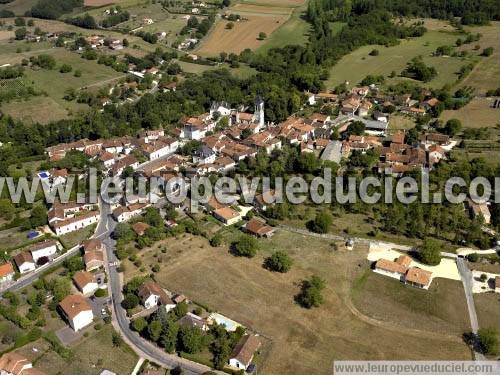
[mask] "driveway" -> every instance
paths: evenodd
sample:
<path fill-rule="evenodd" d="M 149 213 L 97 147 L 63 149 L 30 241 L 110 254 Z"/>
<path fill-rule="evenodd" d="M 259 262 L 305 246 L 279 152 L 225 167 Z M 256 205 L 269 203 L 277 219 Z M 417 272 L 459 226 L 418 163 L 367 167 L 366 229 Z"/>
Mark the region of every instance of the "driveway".
<path fill-rule="evenodd" d="M 68 347 L 70 346 L 77 341 L 83 336 L 83 331 L 79 331 L 77 332 L 73 331 L 73 329 L 68 326 L 67 326 L 55 331 L 56 335 L 64 346 Z"/>

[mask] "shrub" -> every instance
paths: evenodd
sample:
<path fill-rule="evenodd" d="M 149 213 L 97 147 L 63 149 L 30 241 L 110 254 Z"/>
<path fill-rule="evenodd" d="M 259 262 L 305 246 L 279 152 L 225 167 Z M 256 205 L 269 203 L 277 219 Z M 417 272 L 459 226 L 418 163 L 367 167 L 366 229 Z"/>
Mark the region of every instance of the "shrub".
<path fill-rule="evenodd" d="M 247 257 L 251 258 L 255 256 L 258 248 L 258 244 L 256 239 L 249 235 L 245 234 L 240 237 L 240 239 L 232 244 L 232 252 L 234 255 Z"/>
<path fill-rule="evenodd" d="M 289 271 L 293 263 L 292 259 L 289 256 L 286 252 L 282 251 L 275 251 L 270 257 L 266 258 L 264 263 L 265 267 L 272 271 L 278 272 L 285 273 Z"/>

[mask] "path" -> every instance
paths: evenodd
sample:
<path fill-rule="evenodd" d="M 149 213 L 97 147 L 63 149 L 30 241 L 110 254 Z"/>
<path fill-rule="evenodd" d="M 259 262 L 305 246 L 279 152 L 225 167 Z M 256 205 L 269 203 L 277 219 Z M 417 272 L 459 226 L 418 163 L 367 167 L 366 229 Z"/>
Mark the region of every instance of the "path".
<path fill-rule="evenodd" d="M 464 288 L 470 321 L 471 328 L 474 338 L 473 348 L 476 361 L 477 360 L 485 360 L 484 355 L 478 351 L 478 339 L 477 335 L 479 327 L 479 325 L 473 297 L 473 285 L 472 274 L 466 265 L 465 260 L 461 258 L 457 258 L 457 264 L 461 277 Z"/>

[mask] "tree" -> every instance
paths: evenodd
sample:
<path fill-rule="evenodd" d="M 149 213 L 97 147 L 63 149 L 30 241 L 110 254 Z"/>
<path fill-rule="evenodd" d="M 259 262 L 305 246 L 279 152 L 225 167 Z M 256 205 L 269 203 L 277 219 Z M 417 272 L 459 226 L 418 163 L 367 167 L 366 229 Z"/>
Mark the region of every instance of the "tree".
<path fill-rule="evenodd" d="M 29 19 L 27 22 L 27 26 L 32 27 L 36 24 L 35 23 L 33 19 Z"/>
<path fill-rule="evenodd" d="M 498 348 L 500 341 L 498 332 L 495 328 L 489 327 L 487 328 L 482 328 L 478 330 L 478 335 L 481 346 L 483 350 L 486 354 L 495 355 L 498 353 Z"/>
<path fill-rule="evenodd" d="M 160 338 L 162 330 L 162 326 L 161 322 L 157 320 L 153 320 L 148 326 L 148 336 L 152 341 L 157 342 Z"/>
<path fill-rule="evenodd" d="M 143 317 L 139 317 L 132 322 L 132 327 L 135 331 L 140 333 L 143 332 L 146 327 L 148 327 L 148 324 L 145 318 Z"/>
<path fill-rule="evenodd" d="M 353 121 L 348 127 L 346 132 L 347 132 L 348 135 L 363 135 L 365 131 L 366 127 L 366 126 L 363 122 L 359 121 Z"/>
<path fill-rule="evenodd" d="M 246 234 L 240 236 L 239 240 L 232 244 L 232 252 L 234 255 L 247 257 L 251 258 L 255 256 L 258 248 L 258 244 L 257 240 L 253 237 Z"/>
<path fill-rule="evenodd" d="M 312 173 L 318 169 L 321 165 L 321 161 L 312 153 L 301 153 L 299 157 L 298 164 L 299 169 L 301 172 L 308 173 Z"/>
<path fill-rule="evenodd" d="M 231 0 L 223 0 L 222 3 L 224 7 L 229 7 L 231 4 Z"/>
<path fill-rule="evenodd" d="M 316 275 L 312 275 L 310 279 L 304 280 L 302 284 L 301 291 L 297 297 L 297 300 L 301 306 L 308 308 L 320 306 L 323 303 L 324 299 L 321 293 L 325 286 L 325 281 Z"/>
<path fill-rule="evenodd" d="M 47 210 L 45 206 L 41 205 L 34 206 L 30 213 L 30 224 L 33 228 L 45 225 L 47 222 Z"/>
<path fill-rule="evenodd" d="M 219 247 L 222 243 L 222 236 L 220 233 L 216 233 L 210 240 L 210 245 L 213 247 Z"/>
<path fill-rule="evenodd" d="M 452 137 L 459 133 L 462 128 L 462 124 L 460 120 L 453 118 L 447 121 L 445 125 L 445 132 Z"/>
<path fill-rule="evenodd" d="M 68 64 L 62 64 L 59 70 L 61 74 L 62 73 L 68 73 L 72 71 L 72 66 Z"/>
<path fill-rule="evenodd" d="M 379 55 L 379 51 L 378 49 L 374 49 L 368 54 L 371 56 L 377 56 Z"/>
<path fill-rule="evenodd" d="M 202 349 L 203 343 L 203 337 L 202 332 L 199 328 L 191 326 L 184 326 L 186 325 L 180 327 L 179 334 L 178 334 L 180 349 L 188 353 L 193 354 L 198 352 Z"/>
<path fill-rule="evenodd" d="M 258 40 L 265 40 L 267 38 L 267 34 L 264 32 L 260 32 L 258 36 Z"/>
<path fill-rule="evenodd" d="M 18 18 L 15 18 L 14 22 L 15 26 L 25 26 L 26 24 L 25 19 L 20 17 L 16 17 Z"/>
<path fill-rule="evenodd" d="M 82 75 L 82 74 L 81 70 L 78 69 L 74 71 L 74 76 L 77 77 L 81 77 Z"/>
<path fill-rule="evenodd" d="M 276 251 L 269 257 L 265 259 L 265 266 L 270 270 L 277 272 L 285 273 L 289 271 L 293 263 L 292 259 L 289 256 L 286 252 L 282 251 Z"/>
<path fill-rule="evenodd" d="M 226 29 L 230 30 L 234 28 L 234 23 L 232 22 L 228 22 L 225 27 Z"/>
<path fill-rule="evenodd" d="M 131 309 L 135 308 L 139 303 L 139 298 L 135 295 L 136 294 L 128 293 L 122 302 L 122 307 L 128 310 Z"/>
<path fill-rule="evenodd" d="M 15 30 L 15 39 L 18 40 L 24 40 L 27 34 L 27 32 L 26 28 L 22 27 Z"/>
<path fill-rule="evenodd" d="M 129 224 L 125 223 L 118 223 L 115 228 L 113 232 L 113 238 L 117 240 L 125 240 L 123 241 L 132 240 L 134 237 L 134 233 L 131 228 Z"/>
<path fill-rule="evenodd" d="M 487 57 L 492 55 L 494 50 L 493 47 L 488 47 L 484 49 L 483 50 L 481 55 Z"/>
<path fill-rule="evenodd" d="M 316 215 L 315 219 L 307 223 L 308 228 L 312 231 L 318 233 L 328 233 L 329 229 L 333 222 L 333 218 L 329 211 L 325 210 L 323 210 L 318 214 Z"/>
<path fill-rule="evenodd" d="M 437 265 L 441 262 L 441 257 L 440 250 L 441 246 L 439 242 L 435 240 L 430 238 L 426 238 L 421 249 L 419 253 L 419 257 L 422 262 L 429 265 Z"/>
<path fill-rule="evenodd" d="M 14 204 L 8 199 L 0 199 L 0 217 L 4 218 L 6 220 L 11 220 L 16 210 Z"/>

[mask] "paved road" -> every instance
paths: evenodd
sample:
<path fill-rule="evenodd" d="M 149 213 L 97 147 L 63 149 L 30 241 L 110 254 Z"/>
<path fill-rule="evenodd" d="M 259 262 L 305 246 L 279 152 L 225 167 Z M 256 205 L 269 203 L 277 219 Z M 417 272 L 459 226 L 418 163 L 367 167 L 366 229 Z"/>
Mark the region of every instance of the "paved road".
<path fill-rule="evenodd" d="M 465 260 L 461 258 L 457 258 L 457 266 L 460 273 L 465 293 L 472 333 L 474 334 L 475 340 L 473 344 L 474 348 L 475 358 L 477 360 L 486 360 L 483 354 L 477 350 L 478 345 L 477 338 L 477 334 L 479 327 L 479 325 L 474 302 L 473 293 L 473 278 L 472 273 L 467 266 Z"/>
<path fill-rule="evenodd" d="M 0 293 L 7 291 L 16 291 L 24 288 L 32 283 L 39 278 L 41 274 L 45 272 L 49 269 L 59 264 L 69 257 L 73 256 L 79 251 L 80 245 L 78 245 L 66 251 L 67 252 L 56 258 L 53 261 L 42 266 L 15 281 L 15 283 L 11 284 L 0 289 Z"/>
<path fill-rule="evenodd" d="M 142 357 L 149 359 L 170 369 L 180 366 L 186 375 L 202 374 L 207 371 L 211 371 L 209 367 L 193 362 L 165 352 L 139 336 L 137 333 L 132 331 L 129 326 L 129 320 L 126 315 L 126 310 L 121 307 L 121 302 L 123 298 L 122 291 L 122 282 L 115 266 L 109 266 L 118 261 L 114 252 L 116 243 L 110 236 L 116 224 L 111 215 L 111 210 L 109 205 L 101 202 L 101 219 L 96 234 L 102 237 L 101 239 L 106 247 L 107 262 L 105 262 L 108 276 L 108 286 L 112 302 L 113 316 L 114 323 L 116 324 L 125 340 L 134 350 L 138 354 Z"/>

